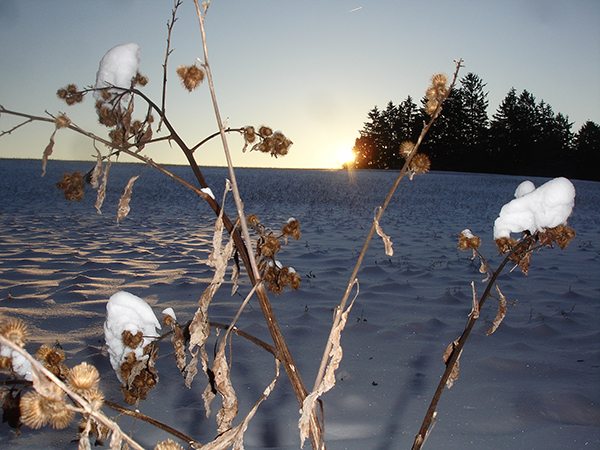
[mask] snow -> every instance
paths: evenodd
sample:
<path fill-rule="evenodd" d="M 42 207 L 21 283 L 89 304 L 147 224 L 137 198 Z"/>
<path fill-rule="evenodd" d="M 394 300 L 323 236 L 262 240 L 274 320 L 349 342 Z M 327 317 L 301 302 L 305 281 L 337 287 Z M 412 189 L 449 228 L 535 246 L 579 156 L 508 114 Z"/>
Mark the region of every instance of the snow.
<path fill-rule="evenodd" d="M 532 233 L 565 224 L 574 207 L 575 189 L 572 183 L 566 178 L 560 177 L 551 180 L 536 189 L 532 181 L 524 181 L 517 188 L 515 192 L 515 199 L 503 206 L 494 224 L 494 239 L 505 237 L 510 237 L 510 233 L 519 233 L 526 230 Z"/>
<path fill-rule="evenodd" d="M 202 188 L 201 191 L 208 195 L 212 198 L 215 199 L 215 197 L 212 191 L 209 187 L 204 187 L 206 188 Z"/>
<path fill-rule="evenodd" d="M 33 354 L 41 343 L 59 342 L 67 355 L 66 365 L 72 367 L 86 360 L 101 372 L 100 387 L 108 400 L 124 405 L 121 388 L 105 349 L 102 331 L 108 297 L 120 291 L 130 292 L 150 303 L 156 314 L 171 306 L 182 325 L 193 318 L 199 299 L 215 272 L 208 264 L 215 224 L 215 213 L 192 193 L 157 171 L 145 171 L 143 189 L 137 189 L 135 219 L 117 228 L 114 219 L 122 188 L 107 192 L 103 215 L 93 214 L 95 196 L 88 195 L 78 204 L 58 200 L 54 184 L 63 172 L 88 171 L 94 162 L 49 161 L 49 178 L 38 177 L 39 161 L 0 160 L 0 255 L 0 306 L 2 314 L 24 319 L 34 331 L 26 347 Z M 394 257 L 385 256 L 383 244 L 373 240 L 357 276 L 361 289 L 342 335 L 343 356 L 335 387 L 323 396 L 327 450 L 409 450 L 445 367 L 442 356 L 448 344 L 461 335 L 472 308 L 472 280 L 479 299 L 486 285 L 470 252 L 456 250 L 460 231 L 468 228 L 483 241 L 479 249 L 494 270 L 502 260 L 492 240 L 492 227 L 502 206 L 514 197 L 515 189 L 526 177 L 504 175 L 441 173 L 435 171 L 413 181 L 403 180 L 385 213 L 385 231 L 398 242 Z M 543 248 L 534 255 L 528 277 L 505 269 L 497 282 L 512 306 L 494 335 L 484 335 L 497 313 L 497 301 L 487 301 L 462 353 L 459 378 L 441 397 L 436 424 L 424 448 L 451 450 L 543 449 L 552 450 L 600 448 L 599 332 L 600 214 L 600 183 L 572 180 L 577 190 L 577 204 L 568 222 L 578 234 L 566 250 Z M 397 171 L 345 171 L 241 169 L 236 172 L 246 211 L 257 215 L 269 230 L 277 230 L 292 215 L 302 223 L 302 240 L 288 242 L 276 256 L 285 267 L 293 266 L 303 279 L 300 288 L 268 297 L 306 387 L 311 390 L 329 334 L 334 308 L 339 304 L 373 218 L 373 210 L 397 176 Z M 214 440 L 220 399 L 216 397 L 212 415 L 207 419 L 201 397 L 207 378 L 199 373 L 189 390 L 174 360 L 170 337 L 161 341 L 155 366 L 161 381 L 136 408 L 204 443 Z M 270 397 L 258 409 L 243 440 L 246 450 L 299 450 L 298 414 L 299 404 L 283 371 Z M 240 402 L 240 418 L 259 399 L 276 372 L 272 355 L 238 335 L 231 336 L 231 378 Z M 51 450 L 76 448 L 77 420 L 66 430 L 22 428 L 19 438 L 7 424 L 0 424 L 0 447 L 22 450 L 41 447 Z M 229 324 L 243 299 L 228 288 L 233 282 L 226 280 L 208 309 L 211 320 Z M 260 306 L 254 297 L 240 315 L 235 327 L 272 344 Z M 138 420 L 122 416 L 120 425 L 148 450 L 171 436 Z M 122 186 L 141 169 L 137 164 L 116 164 L 111 170 L 112 184 Z M 201 168 L 215 192 L 223 192 L 228 168 Z M 223 335 L 212 329 L 207 345 L 210 360 Z M 189 177 L 189 166 L 169 166 L 177 176 Z M 240 277 L 239 294 L 245 295 L 251 286 L 246 277 Z M 549 179 L 529 178 L 538 187 Z"/>
<path fill-rule="evenodd" d="M 14 372 L 18 375 L 29 381 L 32 381 L 31 367 L 31 363 L 23 356 L 19 353 L 9 347 L 0 345 L 0 356 L 4 356 L 12 359 L 12 367 Z"/>
<path fill-rule="evenodd" d="M 164 309 L 162 312 L 163 315 L 171 317 L 174 321 L 178 321 L 177 320 L 174 310 L 171 307 Z"/>
<path fill-rule="evenodd" d="M 142 343 L 134 351 L 137 360 L 148 358 L 143 353 L 143 348 L 158 336 L 156 330 L 161 328 L 158 320 L 151 308 L 143 299 L 127 292 L 121 291 L 111 296 L 106 306 L 107 316 L 104 325 L 104 333 L 111 364 L 121 382 L 122 381 L 119 370 L 127 355 L 132 349 L 124 345 L 122 339 L 123 331 L 128 330 L 134 335 L 140 330 L 144 337 Z"/>
<path fill-rule="evenodd" d="M 128 89 L 132 87 L 132 80 L 136 75 L 138 71 L 140 60 L 139 50 L 140 46 L 135 43 L 129 43 L 116 46 L 109 50 L 101 60 L 96 80 L 95 88 L 103 88 L 113 86 Z M 129 95 L 125 95 L 121 100 L 121 106 L 124 111 L 129 103 Z M 94 98 L 98 101 L 104 101 L 102 94 L 104 91 L 94 91 Z M 112 93 L 117 93 L 120 91 L 113 89 L 108 90 Z"/>

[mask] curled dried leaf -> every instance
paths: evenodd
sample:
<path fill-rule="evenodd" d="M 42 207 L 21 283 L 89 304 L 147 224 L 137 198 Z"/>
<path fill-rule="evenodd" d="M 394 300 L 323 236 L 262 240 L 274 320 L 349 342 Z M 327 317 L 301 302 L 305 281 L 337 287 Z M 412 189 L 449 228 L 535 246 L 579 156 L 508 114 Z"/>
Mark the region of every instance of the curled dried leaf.
<path fill-rule="evenodd" d="M 50 137 L 49 142 L 44 151 L 42 158 L 42 177 L 45 176 L 46 171 L 46 167 L 49 156 L 53 153 L 53 148 L 55 143 L 54 139 L 56 132 L 56 128 Z"/>
<path fill-rule="evenodd" d="M 104 169 L 102 175 L 102 181 L 98 189 L 97 194 L 95 205 L 96 211 L 97 209 L 98 214 L 102 214 L 101 208 L 105 199 L 106 194 L 106 190 L 108 178 L 108 173 L 111 166 L 111 161 L 109 158 L 106 164 L 105 163 Z"/>
<path fill-rule="evenodd" d="M 381 228 L 377 219 L 377 215 L 380 208 L 379 206 L 375 212 L 374 223 L 377 234 L 381 237 L 385 246 L 385 252 L 387 256 L 393 256 L 394 251 L 393 250 L 391 238 L 383 232 Z"/>
<path fill-rule="evenodd" d="M 458 378 L 459 372 L 459 359 L 462 353 L 462 349 L 456 360 L 446 381 L 446 386 L 449 390 Z M 459 338 L 451 343 L 449 345 L 445 351 L 443 357 L 444 364 L 448 364 L 459 343 Z"/>
<path fill-rule="evenodd" d="M 489 335 L 494 333 L 502 322 L 506 314 L 507 310 L 507 300 L 505 296 L 501 292 L 497 284 L 496 289 L 498 293 L 500 298 L 499 303 L 497 314 L 494 320 L 491 328 L 484 334 Z"/>
<path fill-rule="evenodd" d="M 121 197 L 118 206 L 117 224 L 118 223 L 129 214 L 130 210 L 129 204 L 131 199 L 132 190 L 134 182 L 138 179 L 140 175 L 138 175 L 131 178 L 125 188 L 124 193 Z"/>

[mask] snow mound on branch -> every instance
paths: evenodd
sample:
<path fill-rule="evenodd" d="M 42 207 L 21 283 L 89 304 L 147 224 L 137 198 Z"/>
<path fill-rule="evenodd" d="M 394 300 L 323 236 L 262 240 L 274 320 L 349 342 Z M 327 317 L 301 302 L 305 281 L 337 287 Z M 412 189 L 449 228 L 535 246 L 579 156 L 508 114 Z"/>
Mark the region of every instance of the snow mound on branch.
<path fill-rule="evenodd" d="M 572 183 L 566 178 L 561 177 L 550 180 L 536 189 L 534 184 L 530 181 L 525 181 L 518 186 L 515 192 L 515 199 L 503 206 L 494 224 L 494 240 L 503 237 L 509 238 L 511 233 L 519 233 L 526 230 L 532 233 L 565 224 L 574 207 L 575 189 Z"/>
<path fill-rule="evenodd" d="M 127 292 L 122 291 L 111 296 L 107 304 L 107 316 L 104 325 L 104 332 L 111 364 L 121 382 L 120 368 L 125 359 L 126 354 L 133 351 L 137 360 L 143 360 L 149 357 L 143 354 L 143 349 L 158 336 L 156 330 L 161 328 L 160 323 L 149 305 L 142 299 Z M 141 330 L 143 337 L 141 345 L 134 349 L 128 347 L 123 343 L 122 334 L 126 329 L 135 335 Z"/>
<path fill-rule="evenodd" d="M 139 45 L 135 43 L 130 43 L 115 46 L 107 52 L 102 59 L 97 74 L 95 88 L 104 88 L 112 86 L 128 89 L 132 87 L 132 80 L 137 74 L 140 62 Z M 121 101 L 121 105 L 122 109 L 126 109 L 129 101 L 129 95 L 124 95 Z M 94 98 L 98 101 L 104 101 L 102 94 L 104 91 L 94 91 Z M 115 89 L 108 89 L 113 94 L 120 92 Z"/>

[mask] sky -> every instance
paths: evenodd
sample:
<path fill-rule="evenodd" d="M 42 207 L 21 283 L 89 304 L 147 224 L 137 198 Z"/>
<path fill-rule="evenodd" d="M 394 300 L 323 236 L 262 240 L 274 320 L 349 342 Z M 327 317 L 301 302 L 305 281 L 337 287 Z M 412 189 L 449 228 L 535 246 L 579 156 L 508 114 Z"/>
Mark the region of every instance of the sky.
<path fill-rule="evenodd" d="M 575 133 L 588 119 L 600 124 L 600 4 L 597 0 L 391 1 L 340 0 L 296 1 L 262 0 L 258 2 L 212 0 L 206 19 L 209 59 L 221 115 L 230 127 L 267 125 L 282 132 L 294 142 L 289 155 L 276 159 L 263 153 L 242 153 L 243 139 L 233 134 L 229 140 L 234 165 L 242 167 L 337 168 L 344 162 L 372 107 L 384 108 L 389 101 L 400 103 L 409 95 L 418 102 L 423 95 L 433 72 L 453 73 L 455 59 L 465 59 L 461 75 L 474 71 L 487 85 L 490 118 L 513 86 L 519 93 L 525 89 L 571 119 Z M 0 102 L 5 108 L 37 115 L 65 112 L 75 124 L 105 137 L 108 130 L 98 124 L 91 96 L 77 106 L 68 106 L 56 97 L 56 90 L 72 82 L 82 87 L 94 84 L 99 61 L 112 46 L 135 41 L 141 46 L 140 72 L 151 80 L 144 90 L 155 102 L 160 103 L 167 26 L 174 3 L 169 0 L 0 0 Z M 182 88 L 174 72 L 179 64 L 191 65 L 203 55 L 198 21 L 192 0 L 183 1 L 171 39 L 166 110 L 170 120 L 190 147 L 218 129 L 206 83 L 191 94 Z M 0 157 L 40 158 L 54 128 L 51 124 L 33 123 L 0 138 Z M 57 135 L 52 159 L 91 159 L 95 152 L 91 140 L 62 129 Z M 145 148 L 144 153 L 162 164 L 185 164 L 185 159 L 178 149 L 163 143 Z M 227 164 L 217 139 L 196 152 L 199 164 L 211 166 Z M 6 131 L 20 122 L 5 115 L 0 118 L 0 130 Z"/>

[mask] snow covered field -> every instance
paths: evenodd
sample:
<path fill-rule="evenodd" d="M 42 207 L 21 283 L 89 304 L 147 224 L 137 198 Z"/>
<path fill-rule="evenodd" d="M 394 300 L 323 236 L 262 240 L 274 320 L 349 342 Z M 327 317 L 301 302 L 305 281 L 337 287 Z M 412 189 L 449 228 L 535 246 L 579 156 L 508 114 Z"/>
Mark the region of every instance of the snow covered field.
<path fill-rule="evenodd" d="M 191 319 L 198 299 L 213 274 L 206 263 L 215 216 L 201 200 L 161 174 L 147 169 L 134 185 L 130 215 L 116 226 L 116 204 L 129 177 L 138 174 L 142 167 L 128 164 L 112 166 L 103 216 L 96 213 L 91 189 L 80 203 L 67 203 L 55 185 L 63 172 L 89 171 L 91 163 L 49 161 L 46 178 L 40 178 L 41 162 L 0 160 L 0 313 L 25 319 L 34 333 L 27 347 L 33 353 L 41 343 L 60 344 L 67 354 L 69 367 L 87 360 L 101 372 L 100 386 L 109 400 L 124 403 L 102 337 L 109 296 L 123 289 L 146 300 L 160 319 L 163 308 L 172 307 L 181 323 Z M 386 257 L 381 239 L 374 239 L 359 275 L 360 292 L 342 336 L 344 354 L 335 389 L 323 395 L 328 449 L 409 449 L 444 368 L 441 357 L 447 345 L 461 334 L 471 308 L 471 280 L 482 294 L 485 285 L 470 252 L 457 251 L 458 234 L 467 227 L 484 241 L 480 249 L 495 268 L 501 260 L 493 243 L 494 221 L 523 179 L 519 177 L 434 172 L 403 181 L 380 224 L 394 243 L 394 256 Z M 581 449 L 600 448 L 600 184 L 572 180 L 576 190 L 575 207 L 569 222 L 578 235 L 566 250 L 544 248 L 533 255 L 528 277 L 517 270 L 503 273 L 498 282 L 509 302 L 516 302 L 495 334 L 485 336 L 496 313 L 495 301 L 488 301 L 462 355 L 458 382 L 442 395 L 435 427 L 424 449 Z M 273 308 L 306 386 L 312 387 L 332 318 L 332 308 L 338 304 L 374 215 L 397 174 L 393 172 L 240 169 L 237 173 L 246 211 L 277 231 L 291 215 L 301 221 L 302 238 L 283 247 L 279 260 L 296 269 L 303 279 L 301 289 L 272 297 Z M 205 443 L 215 438 L 215 417 L 205 418 L 201 397 L 205 382 L 199 375 L 188 391 L 174 363 L 172 346 L 167 340 L 161 346 L 157 367 L 161 381 L 138 409 Z M 270 396 L 260 407 L 246 434 L 245 448 L 299 448 L 298 405 L 284 373 Z M 274 376 L 273 357 L 239 337 L 233 337 L 232 376 L 243 415 L 251 407 Z M 64 431 L 22 429 L 20 438 L 5 424 L 0 425 L 0 448 L 76 448 L 76 424 Z M 228 322 L 243 299 L 224 285 L 209 310 L 213 321 Z M 253 299 L 237 323 L 241 329 L 269 342 L 270 338 L 257 302 Z M 167 436 L 143 423 L 135 423 L 133 436 L 148 449 Z M 204 169 L 206 178 L 220 199 L 227 170 Z M 174 167 L 174 172 L 189 179 L 187 167 Z M 132 428 L 130 419 L 121 419 L 124 431 Z M 225 209 L 233 216 L 233 202 L 229 199 Z M 241 284 L 241 294 L 248 292 L 248 283 Z M 548 180 L 532 179 L 537 187 Z"/>

